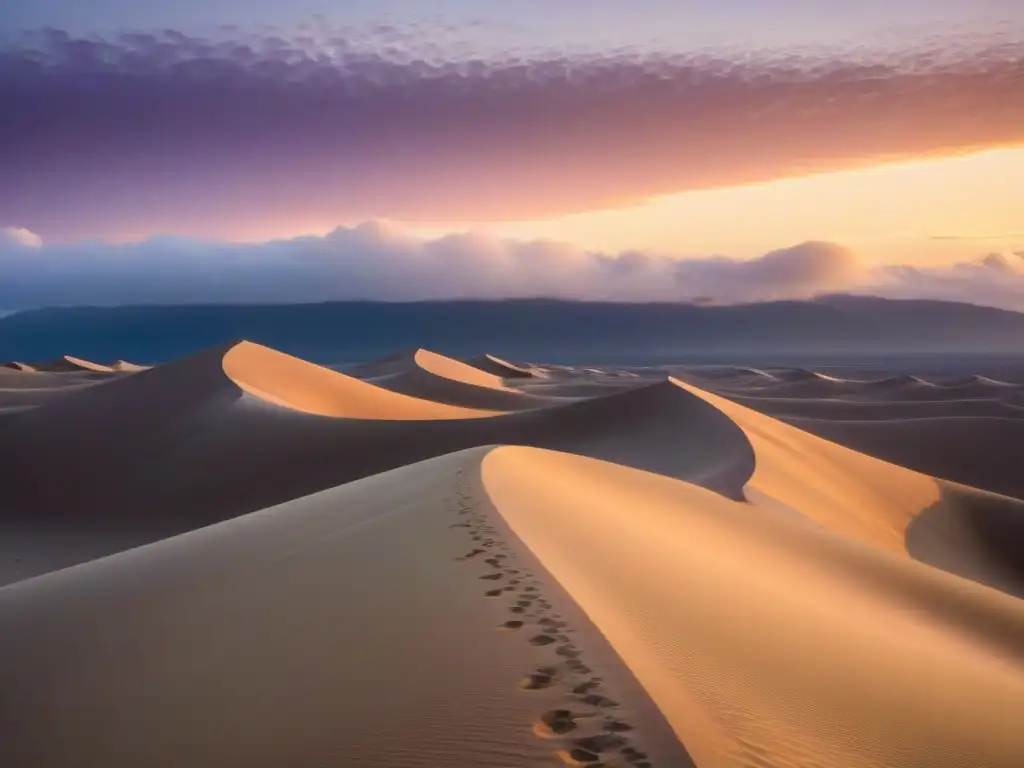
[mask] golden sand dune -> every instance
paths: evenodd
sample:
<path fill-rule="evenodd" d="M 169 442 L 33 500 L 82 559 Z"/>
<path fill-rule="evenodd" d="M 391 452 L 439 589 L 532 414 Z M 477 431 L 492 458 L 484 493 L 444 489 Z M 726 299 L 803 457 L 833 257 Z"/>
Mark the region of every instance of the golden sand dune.
<path fill-rule="evenodd" d="M 0 707 L 8 757 L 18 765 L 173 766 L 179 765 L 314 766 L 334 761 L 375 766 L 478 764 L 544 766 L 558 764 L 744 766 L 1017 766 L 1024 750 L 1018 714 L 1024 703 L 1024 604 L 1008 596 L 807 524 L 773 507 L 736 502 L 688 483 L 577 456 L 528 448 L 484 447 L 410 465 L 205 529 L 0 589 L 0 669 L 11 706 Z"/>
<path fill-rule="evenodd" d="M 6 762 L 18 766 L 311 766 L 341 764 L 389 767 L 453 765 L 762 768 L 956 767 L 1017 768 L 1024 764 L 1024 565 L 1024 501 L 935 478 L 963 465 L 967 418 L 908 420 L 921 434 L 904 449 L 930 461 L 929 475 L 878 458 L 891 442 L 854 451 L 858 430 L 894 422 L 814 420 L 832 431 L 828 440 L 727 398 L 764 399 L 643 374 L 623 390 L 614 377 L 561 368 L 546 386 L 589 387 L 590 398 L 532 397 L 486 371 L 418 350 L 342 374 L 242 341 L 127 376 L 116 376 L 0 420 L 0 584 L 0 721 Z M 993 481 L 1018 473 L 1015 434 L 995 437 L 1009 448 L 1006 462 L 989 461 Z M 871 387 L 869 383 L 798 377 L 785 386 Z M 481 392 L 531 406 L 483 408 Z M 888 388 L 914 404 L 915 383 Z"/>
<path fill-rule="evenodd" d="M 699 765 L 828 766 L 1018 765 L 1024 752 L 1018 712 L 1024 703 L 1024 603 L 922 565 L 808 526 L 768 506 L 739 504 L 677 481 L 572 456 L 503 447 L 484 458 L 483 484 L 502 518 L 595 623 L 654 700 Z"/>
<path fill-rule="evenodd" d="M 672 382 L 548 408 L 473 418 L 422 418 L 442 406 L 396 394 L 255 345 L 240 343 L 87 389 L 0 424 L 0 463 L 8 504 L 7 518 L 19 522 L 51 518 L 60 530 L 113 530 L 119 548 L 128 534 L 140 543 L 221 520 L 379 472 L 468 447 L 506 442 L 566 450 L 686 479 L 738 498 L 755 458 L 742 432 L 723 414 Z M 111 552 L 104 537 L 89 537 L 96 550 L 27 547 L 37 554 L 34 567 L 25 559 L 14 568 L 0 557 L 0 583 Z M 315 411 L 329 401 L 339 407 L 347 393 L 350 419 Z M 48 480 L 57 474 L 65 480 L 57 485 Z M 134 502 L 147 497 L 144 512 Z"/>
<path fill-rule="evenodd" d="M 232 381 L 245 391 L 273 403 L 297 410 L 329 416 L 359 419 L 413 420 L 467 418 L 492 414 L 484 411 L 449 406 L 387 390 L 383 388 L 250 342 L 240 342 L 224 354 L 223 370 Z"/>
<path fill-rule="evenodd" d="M 485 410 L 508 411 L 542 407 L 558 403 L 557 400 L 526 394 L 506 386 L 501 376 L 424 349 L 417 349 L 409 353 L 347 369 L 345 373 L 373 380 L 374 384 L 399 393 L 450 405 Z"/>
<path fill-rule="evenodd" d="M 992 491 L 1024 498 L 1024 472 L 1020 471 L 1020 446 L 1024 444 L 1024 414 L 1018 410 L 1014 418 L 1006 418 L 1000 413 L 965 414 L 963 407 L 954 407 L 947 416 L 935 415 L 929 418 L 908 418 L 904 415 L 887 420 L 852 421 L 799 418 L 787 418 L 792 425 L 870 455 L 929 474 Z"/>
<path fill-rule="evenodd" d="M 1008 554 L 1024 544 L 1024 501 L 1000 496 L 992 497 L 953 483 L 945 482 L 829 441 L 705 391 L 692 390 L 731 418 L 750 440 L 756 459 L 756 469 L 744 489 L 748 500 L 794 511 L 847 538 L 898 554 L 907 554 L 908 527 L 915 521 L 920 534 L 927 529 L 928 548 L 918 547 L 911 554 L 1005 591 L 1024 596 L 1024 570 L 1018 558 Z M 940 523 L 951 515 L 958 519 L 973 520 L 986 531 L 965 539 L 962 526 L 950 527 Z M 953 446 L 959 445 L 957 424 L 952 425 L 947 434 L 952 450 L 946 450 L 946 465 L 963 463 Z M 1012 467 L 998 464 L 992 469 L 1003 477 L 1013 477 Z M 849 439 L 840 426 L 833 437 Z M 948 471 L 933 460 L 932 469 Z M 988 522 L 998 517 L 998 525 Z M 1000 537 L 991 535 L 998 528 Z"/>

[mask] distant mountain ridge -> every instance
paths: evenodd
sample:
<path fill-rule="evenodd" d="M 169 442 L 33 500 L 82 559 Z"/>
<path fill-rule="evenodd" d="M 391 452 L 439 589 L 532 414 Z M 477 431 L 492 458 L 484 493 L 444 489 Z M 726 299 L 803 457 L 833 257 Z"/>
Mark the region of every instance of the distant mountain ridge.
<path fill-rule="evenodd" d="M 471 356 L 490 351 L 513 360 L 638 364 L 654 360 L 750 358 L 789 354 L 1024 353 L 1024 313 L 946 301 L 889 299 L 839 295 L 808 301 L 786 301 L 725 306 L 583 302 L 550 300 L 396 302 L 351 301 L 293 305 L 197 305 L 55 308 L 24 311 L 0 319 L 0 360 L 39 360 L 70 354 L 101 361 L 126 358 L 156 364 L 241 337 L 326 364 L 366 360 L 404 348 L 428 347 L 450 355 Z"/>

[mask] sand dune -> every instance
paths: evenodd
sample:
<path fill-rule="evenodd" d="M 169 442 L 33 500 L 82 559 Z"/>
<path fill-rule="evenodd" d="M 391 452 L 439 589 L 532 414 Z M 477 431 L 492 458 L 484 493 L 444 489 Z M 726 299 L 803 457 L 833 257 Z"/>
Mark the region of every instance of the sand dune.
<path fill-rule="evenodd" d="M 538 378 L 541 374 L 534 370 L 514 364 L 490 354 L 485 354 L 468 361 L 468 364 L 480 370 L 504 379 Z"/>
<path fill-rule="evenodd" d="M 788 422 L 804 430 L 870 455 L 930 474 L 996 492 L 1024 498 L 1024 473 L 1019 470 L 1019 446 L 1024 445 L 1024 420 L 985 415 L 958 415 L 923 418 L 870 421 L 850 421 L 790 418 Z"/>
<path fill-rule="evenodd" d="M 51 548 L 30 538 L 0 564 L 0 583 L 116 551 L 127 538 L 144 543 L 427 458 L 473 446 L 502 443 L 523 444 L 570 451 L 686 479 L 738 498 L 755 460 L 744 435 L 727 417 L 670 381 L 603 397 L 549 408 L 472 418 L 424 418 L 443 406 L 395 394 L 256 345 L 242 344 L 216 349 L 174 363 L 97 386 L 5 420 L 0 426 L 0 470 L 8 503 L 5 520 L 19 532 L 38 520 L 79 542 L 86 532 L 111 531 L 112 549 L 103 537 L 87 537 L 91 549 L 76 546 Z M 348 394 L 349 418 L 337 418 L 338 410 L 324 414 L 326 403 L 338 403 Z M 141 497 L 148 499 L 144 513 L 134 502 Z M 58 485 L 48 481 L 56 474 L 65 480 Z"/>
<path fill-rule="evenodd" d="M 397 393 L 249 342 L 241 342 L 228 350 L 223 357 L 223 369 L 229 378 L 243 390 L 269 402 L 297 410 L 329 416 L 355 419 L 420 420 L 429 419 L 468 418 L 490 414 L 483 411 L 449 406 Z"/>
<path fill-rule="evenodd" d="M 805 369 L 745 369 L 668 379 L 658 371 L 551 367 L 551 379 L 504 376 L 419 349 L 338 372 L 247 342 L 234 342 L 167 365 L 91 381 L 67 373 L 0 372 L 0 382 L 24 378 L 65 384 L 0 388 L 0 585 L 1 763 L 19 766 L 397 766 L 441 765 L 773 768 L 937 765 L 1006 768 L 1024 766 L 1024 501 L 987 491 L 1015 482 L 1024 420 L 986 416 L 1008 406 L 1002 396 L 962 397 L 964 391 L 1018 391 L 981 377 L 943 385 L 904 375 L 865 381 L 825 377 Z M 817 401 L 794 393 L 803 389 L 833 393 Z M 3 405 L 3 392 L 30 405 Z"/>
<path fill-rule="evenodd" d="M 36 368 L 26 363 L 15 361 L 11 361 L 3 364 L 2 367 L 17 371 L 28 372 L 35 372 Z"/>
<path fill-rule="evenodd" d="M 928 765 L 1017 766 L 1024 750 L 1017 714 L 1024 703 L 1024 603 L 985 588 L 807 525 L 776 509 L 735 502 L 691 484 L 577 456 L 525 448 L 477 448 L 394 470 L 193 533 L 0 589 L 0 666 L 8 695 L 0 709 L 9 755 L 18 765 L 320 765 L 333 760 L 378 766 L 471 764 L 530 765 L 574 764 L 911 766 Z"/>
<path fill-rule="evenodd" d="M 55 359 L 31 364 L 34 370 L 55 373 L 78 373 L 82 372 L 99 373 L 111 373 L 111 367 L 79 358 L 66 355 Z"/>
<path fill-rule="evenodd" d="M 1010 403 L 995 399 L 964 399 L 930 400 L 899 399 L 887 400 L 847 400 L 835 398 L 797 398 L 753 396 L 728 392 L 729 399 L 763 413 L 778 418 L 811 419 L 833 421 L 875 421 L 959 417 L 990 417 L 1014 419 L 1024 418 L 1024 411 Z"/>
<path fill-rule="evenodd" d="M 502 377 L 465 363 L 422 349 L 347 369 L 346 373 L 370 380 L 375 384 L 395 392 L 450 405 L 483 410 L 506 411 L 543 407 L 559 401 L 522 393 L 506 386 Z"/>
<path fill-rule="evenodd" d="M 110 365 L 111 369 L 118 372 L 137 372 L 149 369 L 151 367 L 136 364 L 125 360 L 118 360 Z"/>
<path fill-rule="evenodd" d="M 23 766 L 312 766 L 339 764 L 380 766 L 553 765 L 556 753 L 586 739 L 636 749 L 665 765 L 686 765 L 681 749 L 644 695 L 583 615 L 561 611 L 561 592 L 513 544 L 478 555 L 475 538 L 490 522 L 475 480 L 481 449 L 396 470 L 223 524 L 0 590 L 0 674 L 5 684 L 0 709 L 7 761 Z M 562 720 L 544 715 L 571 709 L 576 729 L 567 737 L 543 738 L 532 731 Z M 585 703 L 582 698 L 599 695 L 617 703 L 613 708 Z M 558 653 L 562 647 L 587 652 L 586 662 Z M 513 614 L 521 601 L 529 608 Z"/>
<path fill-rule="evenodd" d="M 655 701 L 699 765 L 828 765 L 832 766 L 1017 765 L 1024 751 L 1018 713 L 1024 700 L 1024 603 L 921 565 L 804 525 L 779 511 L 730 502 L 694 486 L 577 457 L 503 447 L 484 458 L 483 477 L 488 494 L 506 522 L 594 621 Z"/>

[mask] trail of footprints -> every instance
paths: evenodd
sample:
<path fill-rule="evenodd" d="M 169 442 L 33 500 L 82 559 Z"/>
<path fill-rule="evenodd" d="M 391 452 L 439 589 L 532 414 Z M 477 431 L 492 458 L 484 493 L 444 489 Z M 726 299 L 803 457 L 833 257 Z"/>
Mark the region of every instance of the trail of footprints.
<path fill-rule="evenodd" d="M 480 578 L 485 598 L 506 600 L 510 617 L 498 627 L 503 631 L 520 633 L 525 641 L 534 646 L 547 649 L 551 659 L 526 674 L 519 682 L 519 688 L 528 691 L 558 686 L 565 691 L 565 707 L 540 713 L 533 725 L 533 733 L 539 738 L 550 740 L 558 757 L 567 765 L 591 768 L 652 768 L 647 755 L 632 745 L 629 735 L 634 727 L 618 717 L 621 706 L 602 692 L 602 682 L 584 662 L 571 637 L 573 631 L 543 596 L 540 583 L 529 570 L 519 567 L 514 554 L 479 510 L 479 502 L 472 500 L 461 469 L 457 473 L 455 505 L 459 520 L 450 527 L 466 530 L 472 547 L 456 560 L 485 566 Z"/>

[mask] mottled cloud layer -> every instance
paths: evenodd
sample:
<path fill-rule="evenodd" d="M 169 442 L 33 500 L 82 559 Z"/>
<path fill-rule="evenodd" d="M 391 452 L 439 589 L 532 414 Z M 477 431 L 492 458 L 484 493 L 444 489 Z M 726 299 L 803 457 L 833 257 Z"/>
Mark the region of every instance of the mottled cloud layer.
<path fill-rule="evenodd" d="M 867 267 L 850 249 L 835 243 L 813 241 L 777 250 L 747 261 L 718 256 L 681 260 L 638 252 L 610 254 L 585 251 L 565 243 L 501 239 L 477 233 L 454 234 L 434 239 L 420 239 L 386 223 L 371 222 L 337 229 L 325 237 L 307 237 L 256 244 L 228 244 L 180 238 L 156 238 L 133 244 L 114 245 L 97 242 L 50 245 L 23 229 L 0 230 L 0 309 L 24 309 L 42 306 L 159 303 L 277 303 L 356 299 L 398 300 L 531 297 L 631 301 L 682 301 L 726 303 L 809 298 L 830 292 L 860 292 L 895 297 L 923 297 L 962 300 L 1024 310 L 1024 255 L 989 254 L 976 261 L 943 268 Z"/>
<path fill-rule="evenodd" d="M 375 218 L 414 221 L 525 220 L 618 204 L 655 194 L 754 181 L 895 158 L 1024 141 L 1024 45 L 1008 44 L 986 47 L 945 44 L 889 57 L 804 55 L 662 55 L 621 51 L 601 55 L 533 53 L 494 58 L 462 56 L 383 27 L 373 40 L 290 38 L 271 35 L 201 39 L 170 30 L 105 39 L 78 39 L 56 29 L 0 48 L 0 213 L 51 240 L 143 236 L 158 232 L 236 238 L 309 230 L 310 225 Z"/>

